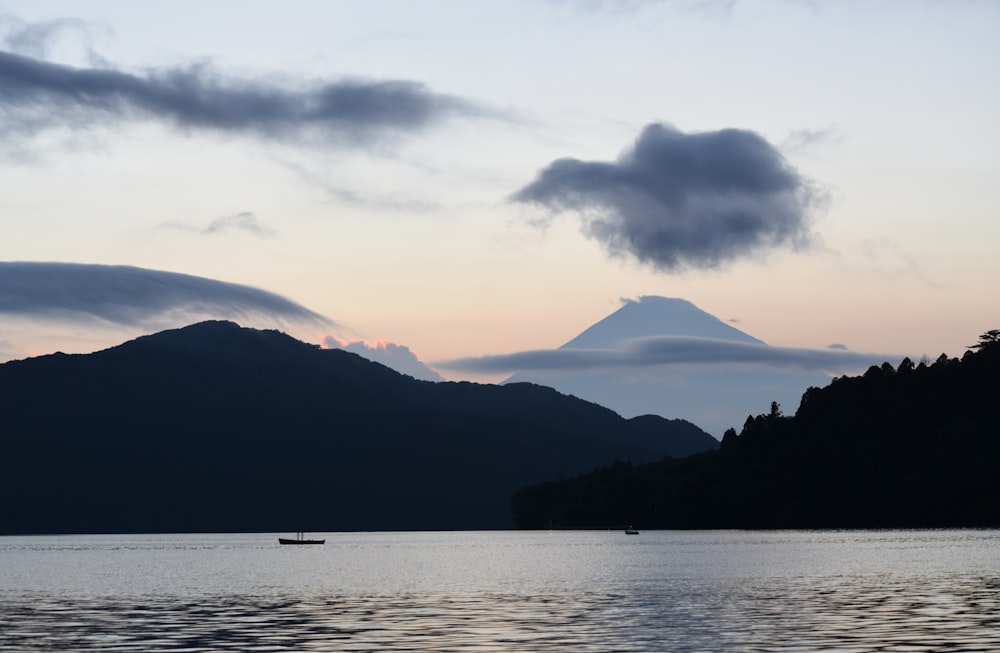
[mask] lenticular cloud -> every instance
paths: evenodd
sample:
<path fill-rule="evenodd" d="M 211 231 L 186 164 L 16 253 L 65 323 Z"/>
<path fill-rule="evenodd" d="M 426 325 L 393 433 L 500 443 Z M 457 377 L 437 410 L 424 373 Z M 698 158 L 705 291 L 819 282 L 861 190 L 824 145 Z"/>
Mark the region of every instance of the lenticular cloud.
<path fill-rule="evenodd" d="M 38 262 L 0 262 L 0 314 L 37 319 L 70 320 L 93 320 L 133 327 L 155 324 L 168 317 L 249 319 L 261 317 L 275 320 L 332 325 L 330 320 L 282 296 L 253 287 L 183 274 L 126 266 Z"/>

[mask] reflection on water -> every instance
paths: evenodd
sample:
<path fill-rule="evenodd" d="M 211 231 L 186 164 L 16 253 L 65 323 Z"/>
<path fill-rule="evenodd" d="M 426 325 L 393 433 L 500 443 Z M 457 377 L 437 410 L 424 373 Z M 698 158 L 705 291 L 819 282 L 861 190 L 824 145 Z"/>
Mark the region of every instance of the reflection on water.
<path fill-rule="evenodd" d="M 644 533 L 637 539 L 610 533 L 557 533 L 331 534 L 324 549 L 286 551 L 264 541 L 266 536 L 106 536 L 102 538 L 0 538 L 0 651 L 763 651 L 1000 651 L 1000 532 L 984 532 L 854 533 Z"/>

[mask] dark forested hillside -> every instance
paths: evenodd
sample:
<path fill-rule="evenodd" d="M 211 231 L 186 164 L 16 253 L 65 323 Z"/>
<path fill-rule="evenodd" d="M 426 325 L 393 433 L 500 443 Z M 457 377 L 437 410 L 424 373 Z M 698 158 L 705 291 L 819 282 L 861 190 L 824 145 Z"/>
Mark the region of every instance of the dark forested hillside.
<path fill-rule="evenodd" d="M 577 474 L 623 457 L 638 463 L 710 449 L 719 443 L 696 427 L 680 420 L 627 420 L 602 407 L 530 383 L 505 386 L 418 381 L 345 351 L 320 349 L 275 331 L 249 330 L 227 322 L 208 322 L 147 336 L 95 354 L 46 356 L 0 364 L 0 533 L 510 528 L 509 497 L 519 487 L 545 479 Z"/>
<path fill-rule="evenodd" d="M 513 501 L 515 520 L 521 528 L 615 526 L 630 524 L 647 528 L 818 528 L 969 527 L 1000 526 L 1000 490 L 996 480 L 1000 461 L 1000 332 L 990 331 L 959 360 L 941 356 L 935 363 L 914 365 L 908 358 L 895 368 L 887 363 L 856 377 L 842 377 L 823 388 L 808 389 L 795 416 L 784 416 L 776 403 L 764 414 L 748 418 L 740 433 L 728 431 L 719 451 L 649 464 L 618 463 L 574 479 L 531 486 L 517 493 Z"/>

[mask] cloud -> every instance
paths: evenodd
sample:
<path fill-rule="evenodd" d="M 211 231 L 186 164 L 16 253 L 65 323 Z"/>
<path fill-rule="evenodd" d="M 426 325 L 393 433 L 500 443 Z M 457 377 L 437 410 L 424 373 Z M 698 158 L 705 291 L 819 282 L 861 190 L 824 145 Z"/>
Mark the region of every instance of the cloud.
<path fill-rule="evenodd" d="M 129 327 L 161 326 L 166 322 L 188 321 L 192 318 L 222 318 L 247 321 L 260 319 L 331 326 L 331 320 L 279 295 L 252 287 L 189 275 L 124 266 L 47 262 L 0 262 L 0 315 L 15 317 L 61 321 L 94 321 Z"/>
<path fill-rule="evenodd" d="M 334 183 L 328 179 L 325 175 L 313 168 L 290 161 L 284 161 L 280 163 L 305 182 L 320 189 L 334 200 L 345 204 L 388 211 L 397 211 L 409 214 L 429 212 L 441 208 L 439 203 L 430 202 L 422 199 L 408 198 L 392 192 L 375 192 L 370 189 L 359 191 L 352 188 Z"/>
<path fill-rule="evenodd" d="M 552 4 L 561 5 L 569 5 L 586 11 L 619 14 L 631 14 L 647 6 L 663 5 L 665 0 L 549 0 Z M 729 16 L 739 0 L 672 0 L 671 5 L 684 12 L 702 12 Z"/>
<path fill-rule="evenodd" d="M 825 143 L 836 143 L 842 141 L 843 137 L 838 127 L 831 126 L 821 129 L 808 129 L 792 130 L 781 144 L 781 149 L 786 152 L 803 152 Z"/>
<path fill-rule="evenodd" d="M 210 222 L 207 226 L 199 228 L 185 223 L 174 221 L 160 223 L 157 227 L 183 231 L 190 233 L 204 235 L 215 235 L 237 231 L 242 231 L 266 239 L 271 239 L 277 236 L 276 232 L 261 222 L 253 212 L 241 212 L 240 213 L 217 217 Z"/>
<path fill-rule="evenodd" d="M 572 210 L 580 215 L 586 235 L 601 242 L 612 256 L 628 255 L 665 273 L 690 268 L 715 268 L 733 260 L 755 255 L 780 246 L 803 247 L 809 243 L 811 216 L 821 197 L 812 184 L 786 162 L 776 148 L 755 132 L 735 129 L 687 134 L 661 122 L 647 125 L 632 146 L 613 162 L 585 161 L 571 158 L 557 159 L 540 172 L 535 180 L 509 197 L 513 201 L 541 206 L 555 214 Z"/>
<path fill-rule="evenodd" d="M 445 380 L 439 373 L 426 365 L 406 346 L 384 341 L 369 343 L 359 340 L 351 342 L 347 342 L 331 335 L 326 335 L 321 340 L 323 347 L 328 349 L 337 348 L 352 352 L 370 360 L 380 363 L 403 374 L 407 374 L 417 379 L 432 381 L 441 381 Z"/>
<path fill-rule="evenodd" d="M 27 139 L 50 129 L 84 130 L 142 120 L 155 120 L 182 129 L 305 143 L 364 145 L 390 135 L 416 132 L 452 116 L 487 116 L 490 112 L 460 97 L 434 92 L 418 81 L 343 79 L 331 82 L 288 80 L 284 83 L 227 75 L 204 62 L 185 67 L 163 68 L 136 74 L 105 65 L 87 68 L 72 67 L 0 50 L 0 135 L 8 139 Z"/>
<path fill-rule="evenodd" d="M 264 238 L 273 238 L 275 234 L 273 231 L 262 224 L 252 212 L 242 212 L 234 215 L 220 217 L 213 220 L 207 227 L 201 231 L 205 234 L 215 234 L 234 230 L 245 231 Z"/>
<path fill-rule="evenodd" d="M 626 340 L 615 348 L 535 350 L 508 354 L 465 358 L 434 363 L 435 367 L 459 371 L 483 373 L 516 372 L 587 372 L 671 365 L 756 365 L 831 373 L 852 371 L 885 361 L 886 356 L 841 351 L 778 347 L 716 339 L 679 336 L 655 336 Z"/>

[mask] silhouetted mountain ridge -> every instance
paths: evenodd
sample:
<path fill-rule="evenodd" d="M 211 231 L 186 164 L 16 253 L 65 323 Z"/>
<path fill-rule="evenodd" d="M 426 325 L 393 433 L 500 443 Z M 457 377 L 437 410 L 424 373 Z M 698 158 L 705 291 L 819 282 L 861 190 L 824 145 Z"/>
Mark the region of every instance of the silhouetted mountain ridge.
<path fill-rule="evenodd" d="M 915 365 L 907 358 L 895 369 L 888 363 L 870 368 L 863 376 L 836 378 L 829 386 L 807 390 L 794 417 L 784 416 L 776 402 L 768 413 L 749 417 L 740 434 L 729 429 L 719 450 L 686 458 L 639 465 L 618 463 L 576 478 L 528 487 L 514 495 L 515 519 L 522 528 L 606 526 L 631 523 L 643 528 L 903 528 L 1000 526 L 1000 504 L 996 496 L 996 470 L 1000 461 L 1000 403 L 1000 331 L 991 331 L 960 360 L 941 356 L 933 365 Z"/>
<path fill-rule="evenodd" d="M 0 488 L 11 500 L 0 527 L 1 532 L 73 532 L 509 528 L 509 497 L 516 488 L 543 479 L 580 473 L 616 459 L 646 461 L 705 450 L 718 444 L 700 429 L 680 420 L 629 421 L 600 406 L 531 383 L 503 386 L 419 381 L 342 349 L 324 350 L 276 331 L 260 331 L 217 320 L 150 335 L 93 354 L 45 356 L 0 364 L 0 412 L 4 455 Z"/>

